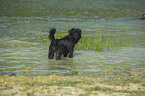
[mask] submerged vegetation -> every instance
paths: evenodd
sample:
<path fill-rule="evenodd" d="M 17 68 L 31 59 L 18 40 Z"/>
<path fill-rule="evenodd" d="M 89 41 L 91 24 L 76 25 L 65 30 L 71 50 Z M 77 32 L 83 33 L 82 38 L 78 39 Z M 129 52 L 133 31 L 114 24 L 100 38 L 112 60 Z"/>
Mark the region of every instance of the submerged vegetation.
<path fill-rule="evenodd" d="M 90 75 L 89 77 L 85 76 L 85 77 L 80 76 L 76 76 L 70 77 L 68 76 L 64 77 L 56 75 L 42 76 L 33 76 L 35 77 L 22 75 L 10 76 L 0 76 L 0 91 L 1 95 L 6 96 L 18 95 L 25 96 L 31 96 L 36 95 L 34 96 L 51 95 L 55 96 L 66 95 L 81 96 L 96 95 L 103 96 L 101 95 L 114 96 L 143 96 L 145 91 L 145 81 L 144 83 L 145 75 L 144 77 L 145 72 L 140 70 L 140 71 L 135 70 L 131 70 L 120 68 L 116 68 L 116 70 L 121 71 L 122 71 L 122 77 L 93 77 Z"/>

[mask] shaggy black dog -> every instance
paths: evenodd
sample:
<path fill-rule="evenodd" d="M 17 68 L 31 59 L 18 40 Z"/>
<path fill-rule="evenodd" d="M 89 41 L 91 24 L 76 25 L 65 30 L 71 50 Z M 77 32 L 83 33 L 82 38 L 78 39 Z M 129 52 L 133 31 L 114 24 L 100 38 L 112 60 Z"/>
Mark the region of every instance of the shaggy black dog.
<path fill-rule="evenodd" d="M 55 52 L 56 56 L 56 60 L 60 60 L 63 53 L 64 57 L 65 57 L 69 56 L 67 57 L 72 58 L 73 56 L 73 54 L 74 48 L 77 43 L 81 38 L 81 30 L 76 28 L 73 28 L 68 31 L 69 34 L 63 38 L 59 39 L 55 39 L 54 35 L 56 31 L 56 29 L 55 28 L 51 29 L 49 34 L 49 38 L 51 41 L 51 45 L 50 43 L 48 57 L 49 59 L 53 59 L 54 55 Z"/>

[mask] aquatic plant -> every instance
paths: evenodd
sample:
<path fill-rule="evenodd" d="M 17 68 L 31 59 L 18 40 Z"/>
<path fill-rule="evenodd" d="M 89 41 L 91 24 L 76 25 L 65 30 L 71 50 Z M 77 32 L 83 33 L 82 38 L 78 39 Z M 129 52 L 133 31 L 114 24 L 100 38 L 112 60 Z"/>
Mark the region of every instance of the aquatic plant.
<path fill-rule="evenodd" d="M 82 36 L 81 40 L 79 41 L 75 48 L 77 50 L 86 50 L 90 51 L 88 50 L 97 51 L 111 51 L 119 49 L 124 46 L 126 46 L 125 44 L 123 45 L 122 41 L 116 38 L 107 37 L 100 35 L 96 35 L 95 37 L 89 36 Z M 57 35 L 56 34 L 56 38 L 61 38 L 65 36 L 67 34 L 61 33 Z"/>
<path fill-rule="evenodd" d="M 90 51 L 88 50 L 97 51 L 111 51 L 119 49 L 124 46 L 126 46 L 125 44 L 123 45 L 122 41 L 116 38 L 99 35 L 97 35 L 93 37 L 91 36 L 82 36 L 81 40 L 79 41 L 75 48 L 77 50 L 86 50 Z M 48 44 L 50 43 L 48 38 L 48 34 L 42 34 L 42 33 L 40 34 L 39 32 L 35 32 L 37 33 L 34 33 L 34 36 L 32 41 L 36 41 L 42 43 L 46 43 L 44 44 L 48 43 Z M 56 39 L 58 39 L 63 37 L 67 34 L 63 32 L 59 32 L 61 33 L 57 33 L 55 36 Z"/>

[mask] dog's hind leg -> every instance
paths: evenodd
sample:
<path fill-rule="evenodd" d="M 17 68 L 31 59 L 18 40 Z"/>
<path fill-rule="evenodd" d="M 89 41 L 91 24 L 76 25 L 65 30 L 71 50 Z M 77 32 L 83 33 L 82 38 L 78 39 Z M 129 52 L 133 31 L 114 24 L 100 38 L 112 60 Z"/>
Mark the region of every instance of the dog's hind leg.
<path fill-rule="evenodd" d="M 48 56 L 49 59 L 53 59 L 54 53 L 54 52 L 53 48 L 49 47 L 49 51 Z"/>

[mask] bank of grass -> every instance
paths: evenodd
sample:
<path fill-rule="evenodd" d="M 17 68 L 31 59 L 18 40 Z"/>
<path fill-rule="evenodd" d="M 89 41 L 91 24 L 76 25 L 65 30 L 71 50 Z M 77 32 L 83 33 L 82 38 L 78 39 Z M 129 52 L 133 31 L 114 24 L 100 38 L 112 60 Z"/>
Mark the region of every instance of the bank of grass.
<path fill-rule="evenodd" d="M 85 50 L 100 51 L 112 51 L 117 50 L 123 47 L 125 47 L 129 45 L 129 42 L 124 42 L 123 44 L 123 41 L 118 39 L 118 38 L 103 36 L 95 34 L 97 35 L 93 36 L 82 36 L 81 40 L 78 43 L 75 48 L 75 50 Z M 36 32 L 35 34 L 34 32 L 34 35 L 33 40 L 29 40 L 32 41 L 39 40 L 40 42 L 45 43 L 47 42 L 49 45 L 50 41 L 48 40 L 48 36 L 45 35 L 47 34 L 40 34 Z M 57 33 L 55 37 L 56 38 L 58 39 L 62 38 L 68 34 L 61 32 L 59 33 Z"/>
<path fill-rule="evenodd" d="M 71 77 L 67 76 L 64 77 L 56 75 L 42 76 L 27 76 L 23 75 L 9 76 L 0 76 L 0 95 L 5 96 L 69 96 L 67 95 L 76 96 L 122 96 L 144 96 L 145 90 L 145 72 L 144 70 L 138 71 L 134 70 L 130 70 L 121 68 L 116 68 L 116 70 L 121 71 L 124 76 L 123 75 L 119 77 L 95 77 L 87 76 L 89 77 L 81 76 L 75 76 Z M 127 74 L 129 75 L 124 75 Z"/>

